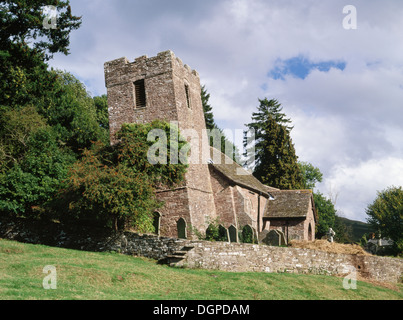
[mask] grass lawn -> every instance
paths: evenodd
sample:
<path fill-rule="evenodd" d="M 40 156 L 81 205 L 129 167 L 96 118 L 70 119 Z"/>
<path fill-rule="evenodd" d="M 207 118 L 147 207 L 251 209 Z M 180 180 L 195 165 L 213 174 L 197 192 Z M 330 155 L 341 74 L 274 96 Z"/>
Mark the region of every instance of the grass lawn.
<path fill-rule="evenodd" d="M 142 258 L 127 256 L 114 253 L 96 253 L 25 244 L 0 239 L 0 299 L 5 300 L 124 300 L 342 300 L 346 299 L 361 300 L 403 300 L 403 284 L 396 285 L 394 289 L 358 281 L 356 290 L 343 289 L 342 278 L 326 276 L 255 273 L 234 273 L 215 271 L 182 269 L 159 265 L 155 261 Z M 43 273 L 43 268 L 48 265 L 56 266 L 57 289 L 46 291 L 43 287 L 43 279 L 48 275 Z"/>

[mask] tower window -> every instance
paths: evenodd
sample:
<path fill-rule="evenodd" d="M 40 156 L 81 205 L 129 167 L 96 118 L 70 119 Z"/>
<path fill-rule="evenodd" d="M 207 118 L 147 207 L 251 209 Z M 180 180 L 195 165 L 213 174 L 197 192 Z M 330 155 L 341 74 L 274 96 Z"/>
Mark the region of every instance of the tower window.
<path fill-rule="evenodd" d="M 135 98 L 135 105 L 137 108 L 146 107 L 146 98 L 145 87 L 145 83 L 144 79 L 134 82 Z"/>
<path fill-rule="evenodd" d="M 185 84 L 186 101 L 187 105 L 188 108 L 191 108 L 191 104 L 190 95 L 189 86 Z"/>

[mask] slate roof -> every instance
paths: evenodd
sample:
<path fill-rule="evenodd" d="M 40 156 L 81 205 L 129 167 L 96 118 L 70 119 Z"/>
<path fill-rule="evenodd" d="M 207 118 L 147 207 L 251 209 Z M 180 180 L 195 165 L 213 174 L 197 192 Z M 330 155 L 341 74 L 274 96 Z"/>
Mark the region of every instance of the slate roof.
<path fill-rule="evenodd" d="M 313 200 L 313 195 L 311 190 L 273 190 L 269 192 L 273 196 L 274 200 L 269 200 L 266 206 L 263 218 L 273 219 L 290 218 L 306 218 L 307 214 L 308 214 L 309 204 L 312 203 L 312 207 L 315 208 Z M 314 209 L 314 215 L 316 222 L 317 220 L 316 210 Z"/>
<path fill-rule="evenodd" d="M 227 178 L 234 183 L 238 185 L 262 194 L 263 196 L 268 197 L 270 196 L 269 187 L 264 185 L 257 179 L 248 171 L 220 151 L 212 147 L 210 147 L 211 162 L 208 164 L 215 169 Z"/>

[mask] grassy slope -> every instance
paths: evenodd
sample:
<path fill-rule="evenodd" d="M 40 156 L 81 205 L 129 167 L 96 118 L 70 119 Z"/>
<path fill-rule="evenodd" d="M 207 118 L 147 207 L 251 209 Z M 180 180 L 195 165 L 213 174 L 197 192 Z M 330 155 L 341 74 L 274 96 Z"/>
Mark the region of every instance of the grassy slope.
<path fill-rule="evenodd" d="M 357 282 L 357 290 L 344 290 L 341 278 L 324 276 L 281 274 L 249 273 L 231 273 L 215 271 L 180 269 L 157 265 L 154 261 L 111 253 L 93 253 L 12 242 L 0 239 L 0 299 L 74 299 L 87 300 L 91 299 L 126 300 L 132 299 L 147 300 L 163 299 L 168 300 L 233 300 L 240 299 L 244 300 L 273 299 L 279 300 L 312 299 L 388 299 L 403 299 L 403 287 L 399 284 L 397 291 L 363 282 Z M 46 265 L 54 265 L 57 269 L 57 290 L 44 290 L 41 283 L 46 275 L 41 272 Z"/>

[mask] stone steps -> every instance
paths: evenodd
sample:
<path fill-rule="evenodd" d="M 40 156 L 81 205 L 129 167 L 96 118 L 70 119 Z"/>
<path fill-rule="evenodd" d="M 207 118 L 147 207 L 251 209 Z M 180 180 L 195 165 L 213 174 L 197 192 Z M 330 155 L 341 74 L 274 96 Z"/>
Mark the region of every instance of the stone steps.
<path fill-rule="evenodd" d="M 167 255 L 165 258 L 160 261 L 160 263 L 165 264 L 167 264 L 172 267 L 176 266 L 178 262 L 180 262 L 184 259 L 185 259 L 188 252 L 194 248 L 194 246 L 187 246 L 189 245 L 182 247 L 181 249 L 176 251 L 172 254 L 171 255 Z"/>

